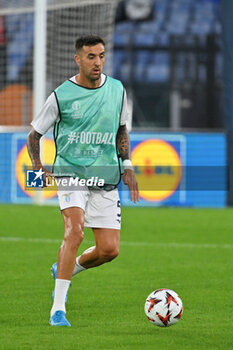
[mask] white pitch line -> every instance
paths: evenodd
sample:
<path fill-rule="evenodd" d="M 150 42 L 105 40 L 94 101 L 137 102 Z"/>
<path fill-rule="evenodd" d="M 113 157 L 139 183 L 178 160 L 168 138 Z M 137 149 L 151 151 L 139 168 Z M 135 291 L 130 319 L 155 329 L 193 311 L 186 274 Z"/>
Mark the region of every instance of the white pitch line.
<path fill-rule="evenodd" d="M 31 238 L 13 237 L 1 237 L 0 235 L 0 241 L 5 242 L 22 242 L 39 243 L 61 243 L 62 240 L 56 239 L 49 239 Z"/>
<path fill-rule="evenodd" d="M 121 245 L 124 246 L 129 246 L 150 247 L 173 248 L 180 248 L 203 249 L 233 249 L 233 245 L 229 244 L 220 244 L 196 243 L 179 243 L 171 242 L 167 243 L 157 242 L 131 242 L 121 241 Z M 0 236 L 0 242 L 17 242 L 34 243 L 38 243 L 47 244 L 45 243 L 60 244 L 62 241 L 62 239 L 55 239 L 37 238 L 33 238 L 11 237 L 6 237 Z M 89 244 L 93 244 L 95 242 L 93 241 L 84 240 L 83 243 Z"/>

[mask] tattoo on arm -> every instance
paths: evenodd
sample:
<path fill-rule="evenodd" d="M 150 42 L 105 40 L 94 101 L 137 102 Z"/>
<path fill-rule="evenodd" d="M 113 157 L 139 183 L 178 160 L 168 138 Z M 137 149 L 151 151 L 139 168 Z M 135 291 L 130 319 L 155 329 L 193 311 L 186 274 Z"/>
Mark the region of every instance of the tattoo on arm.
<path fill-rule="evenodd" d="M 119 152 L 122 159 L 122 160 L 129 159 L 130 159 L 130 140 L 129 135 L 127 130 L 126 125 L 124 125 L 119 127 L 117 135 L 117 148 Z"/>
<path fill-rule="evenodd" d="M 41 166 L 40 153 L 40 138 L 43 136 L 37 132 L 33 129 L 32 129 L 27 138 L 27 144 L 28 152 L 32 162 L 33 167 L 39 167 Z"/>

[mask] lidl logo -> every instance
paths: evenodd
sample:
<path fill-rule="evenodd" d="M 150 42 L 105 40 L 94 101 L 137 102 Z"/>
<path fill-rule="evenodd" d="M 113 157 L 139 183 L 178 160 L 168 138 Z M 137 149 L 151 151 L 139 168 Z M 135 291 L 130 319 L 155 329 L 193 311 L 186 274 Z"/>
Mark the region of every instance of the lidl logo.
<path fill-rule="evenodd" d="M 40 170 L 27 170 L 26 177 L 26 187 L 31 188 L 36 188 L 36 187 L 40 188 L 44 187 L 44 172 L 41 168 Z"/>
<path fill-rule="evenodd" d="M 180 157 L 174 146 L 169 142 L 159 139 L 151 139 L 139 143 L 132 151 L 132 162 L 134 166 L 135 174 L 137 179 L 141 198 L 150 201 L 163 201 L 172 195 L 177 189 L 181 181 L 182 169 L 182 165 Z"/>

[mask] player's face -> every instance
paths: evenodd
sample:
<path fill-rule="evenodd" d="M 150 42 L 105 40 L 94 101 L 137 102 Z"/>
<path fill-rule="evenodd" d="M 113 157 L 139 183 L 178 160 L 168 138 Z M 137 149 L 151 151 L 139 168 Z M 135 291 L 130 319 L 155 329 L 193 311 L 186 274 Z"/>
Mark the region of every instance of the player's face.
<path fill-rule="evenodd" d="M 80 74 L 84 75 L 88 80 L 93 81 L 99 80 L 104 66 L 105 58 L 105 50 L 104 46 L 100 43 L 94 46 L 83 46 L 83 47 L 75 56 L 76 63 L 78 64 L 79 68 Z"/>

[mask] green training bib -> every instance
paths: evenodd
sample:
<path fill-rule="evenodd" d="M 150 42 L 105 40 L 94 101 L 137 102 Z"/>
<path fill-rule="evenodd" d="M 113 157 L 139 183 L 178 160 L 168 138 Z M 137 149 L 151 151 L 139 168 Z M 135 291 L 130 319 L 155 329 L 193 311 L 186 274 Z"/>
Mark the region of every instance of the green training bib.
<path fill-rule="evenodd" d="M 116 146 L 116 137 L 119 127 L 123 101 L 123 95 L 124 91 L 122 83 L 117 80 L 107 76 L 105 82 L 101 87 L 93 89 L 85 88 L 69 80 L 66 81 L 55 90 L 60 115 L 60 119 L 56 123 L 54 129 L 54 137 L 56 145 L 56 156 L 54 164 L 54 172 L 56 176 L 70 176 L 82 178 L 87 180 L 93 177 L 103 179 L 104 183 L 116 185 L 120 180 L 120 168 L 119 159 Z"/>

